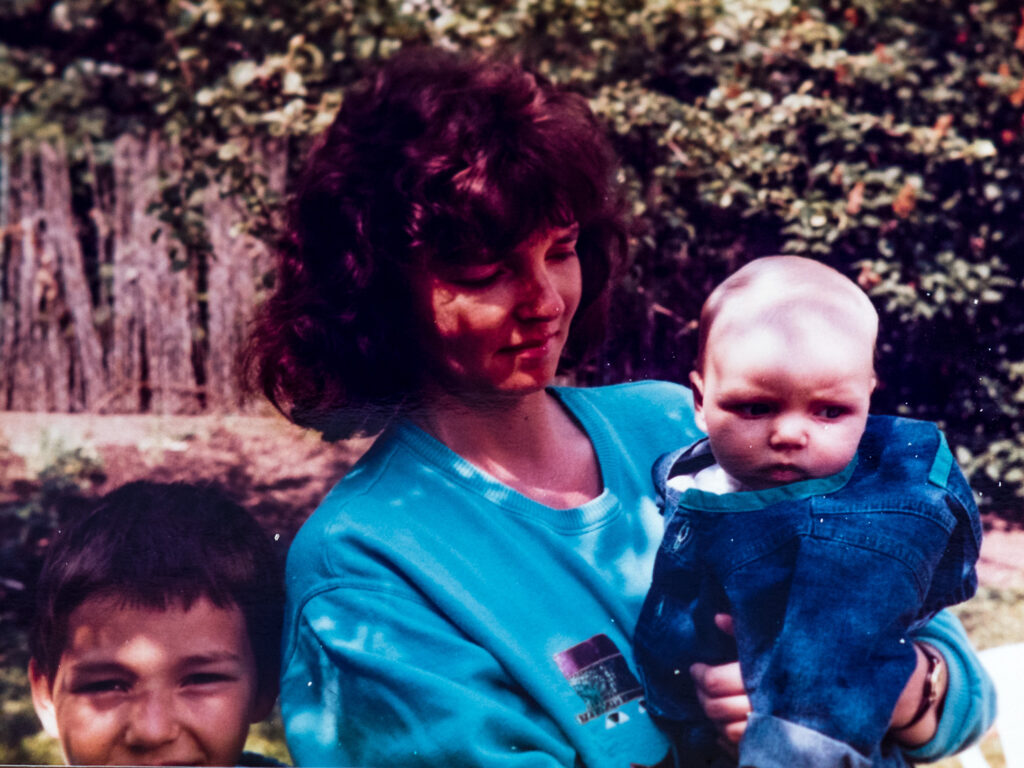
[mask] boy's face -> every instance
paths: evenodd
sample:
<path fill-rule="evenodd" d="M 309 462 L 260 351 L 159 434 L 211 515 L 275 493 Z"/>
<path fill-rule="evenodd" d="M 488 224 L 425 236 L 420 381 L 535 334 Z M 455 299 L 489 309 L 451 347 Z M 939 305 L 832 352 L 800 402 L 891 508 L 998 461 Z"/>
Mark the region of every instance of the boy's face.
<path fill-rule="evenodd" d="M 171 604 L 165 610 L 125 605 L 115 597 L 101 596 L 89 598 L 74 610 L 69 619 L 67 640 L 52 687 L 33 665 L 29 668 L 34 704 L 47 732 L 58 739 L 68 764 L 125 765 L 169 764 L 178 765 L 236 765 L 251 723 L 263 718 L 274 703 L 257 692 L 257 674 L 243 614 L 237 607 L 220 608 L 204 597 L 194 602 L 187 611 L 181 604 Z"/>
<path fill-rule="evenodd" d="M 873 370 L 873 337 L 836 331 L 824 323 L 813 333 L 788 334 L 766 324 L 748 331 L 717 334 L 713 325 L 708 339 L 703 374 L 693 373 L 698 425 L 707 432 L 715 458 L 727 472 L 749 489 L 757 490 L 833 474 L 844 468 L 854 456 L 865 426 L 875 378 Z"/>

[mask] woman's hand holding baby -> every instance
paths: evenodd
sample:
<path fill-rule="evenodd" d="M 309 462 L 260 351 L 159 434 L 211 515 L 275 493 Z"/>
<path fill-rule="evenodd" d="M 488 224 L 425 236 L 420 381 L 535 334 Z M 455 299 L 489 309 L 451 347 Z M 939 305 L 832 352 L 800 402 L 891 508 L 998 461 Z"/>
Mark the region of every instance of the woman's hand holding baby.
<path fill-rule="evenodd" d="M 894 736 L 903 743 L 912 746 L 925 743 L 933 737 L 936 731 L 948 682 L 941 655 L 932 648 L 930 654 L 924 653 L 920 643 L 915 643 L 918 662 L 893 711 L 891 726 Z M 722 746 L 734 754 L 746 728 L 748 715 L 753 711 L 743 683 L 739 661 L 716 666 L 698 663 L 690 668 L 699 701 L 706 715 L 715 725 L 721 735 Z M 714 619 L 718 628 L 730 635 L 734 634 L 732 617 L 726 614 L 717 614 Z M 928 705 L 921 717 L 919 710 L 923 701 Z M 936 657 L 936 663 L 930 663 L 930 656 Z"/>
<path fill-rule="evenodd" d="M 751 703 L 743 684 L 739 661 L 716 666 L 698 663 L 691 666 L 690 673 L 694 681 L 698 698 L 705 713 L 720 732 L 723 747 L 734 754 L 746 728 L 748 716 L 752 710 Z M 732 617 L 726 614 L 717 614 L 714 619 L 718 628 L 730 635 L 734 634 Z"/>

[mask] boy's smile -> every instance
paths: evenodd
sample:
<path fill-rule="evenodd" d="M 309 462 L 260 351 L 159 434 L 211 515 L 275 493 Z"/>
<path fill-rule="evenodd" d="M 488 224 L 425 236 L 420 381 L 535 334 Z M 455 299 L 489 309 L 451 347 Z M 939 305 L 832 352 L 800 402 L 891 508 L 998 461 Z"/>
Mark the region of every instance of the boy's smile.
<path fill-rule="evenodd" d="M 250 723 L 262 718 L 273 703 L 259 700 L 255 665 L 243 615 L 237 607 L 220 608 L 203 596 L 186 609 L 178 602 L 161 609 L 128 605 L 113 595 L 89 597 L 70 614 L 66 645 L 52 686 L 37 670 L 30 669 L 34 702 L 48 732 L 59 739 L 68 764 L 143 765 L 234 765 L 240 757 Z"/>

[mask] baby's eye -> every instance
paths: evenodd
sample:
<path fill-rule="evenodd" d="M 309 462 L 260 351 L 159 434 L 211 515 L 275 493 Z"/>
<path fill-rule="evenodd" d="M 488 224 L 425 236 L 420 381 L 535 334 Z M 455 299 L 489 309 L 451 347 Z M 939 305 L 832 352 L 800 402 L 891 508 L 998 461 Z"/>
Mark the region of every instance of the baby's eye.
<path fill-rule="evenodd" d="M 847 413 L 849 410 L 841 406 L 831 405 L 833 406 L 826 406 L 820 409 L 819 414 L 823 418 L 831 420 L 838 419 Z"/>
<path fill-rule="evenodd" d="M 756 418 L 765 416 L 771 414 L 774 410 L 773 406 L 768 403 L 753 402 L 755 403 L 742 403 L 734 406 L 730 409 L 740 415 L 747 418 Z"/>

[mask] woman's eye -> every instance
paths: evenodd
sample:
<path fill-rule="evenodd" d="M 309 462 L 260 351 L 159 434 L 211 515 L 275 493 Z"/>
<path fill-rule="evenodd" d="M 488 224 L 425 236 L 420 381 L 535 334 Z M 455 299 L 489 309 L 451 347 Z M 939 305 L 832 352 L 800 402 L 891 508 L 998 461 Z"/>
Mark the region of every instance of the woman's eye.
<path fill-rule="evenodd" d="M 569 260 L 578 256 L 577 252 L 574 248 L 565 250 L 561 250 L 553 252 L 548 255 L 548 260 L 559 262 Z"/>
<path fill-rule="evenodd" d="M 475 267 L 468 267 L 457 270 L 450 277 L 451 282 L 466 287 L 485 287 L 497 281 L 504 271 L 502 266 L 498 264 Z"/>

